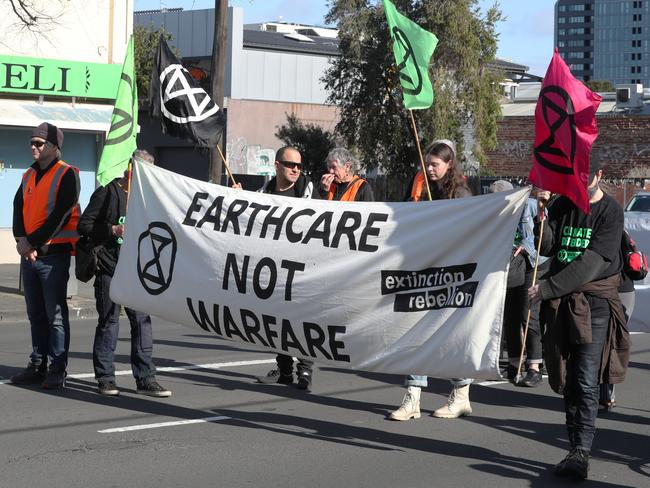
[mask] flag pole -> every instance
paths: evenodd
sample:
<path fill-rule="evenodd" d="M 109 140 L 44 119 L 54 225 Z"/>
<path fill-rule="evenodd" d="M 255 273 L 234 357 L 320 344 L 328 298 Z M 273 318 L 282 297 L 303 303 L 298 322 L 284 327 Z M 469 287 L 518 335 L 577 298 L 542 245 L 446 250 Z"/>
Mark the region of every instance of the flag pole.
<path fill-rule="evenodd" d="M 128 211 L 128 205 L 130 197 L 130 193 L 132 176 L 132 168 L 133 170 L 132 162 L 132 158 L 129 159 L 128 167 L 127 172 L 128 170 L 127 187 L 127 197 L 125 207 L 125 211 Z"/>
<path fill-rule="evenodd" d="M 233 185 L 236 185 L 237 183 L 224 156 L 219 145 L 218 144 L 214 147 L 216 147 L 223 162 L 229 176 L 232 181 Z"/>
<path fill-rule="evenodd" d="M 537 279 L 539 260 L 539 258 L 543 236 L 545 219 L 545 207 L 544 202 L 540 202 L 540 209 L 541 217 L 540 230 L 533 274 L 533 278 L 531 286 L 535 286 Z M 517 372 L 515 379 L 515 385 L 521 380 L 521 371 L 526 340 L 529 327 L 529 323 L 531 316 L 531 305 L 529 300 L 529 302 L 526 322 L 525 324 Z"/>
<path fill-rule="evenodd" d="M 423 174 L 428 196 L 431 202 L 432 198 L 427 175 L 423 155 L 421 149 L 418 133 L 414 116 L 413 112 L 410 108 L 409 111 L 418 152 L 421 165 L 421 169 Z"/>

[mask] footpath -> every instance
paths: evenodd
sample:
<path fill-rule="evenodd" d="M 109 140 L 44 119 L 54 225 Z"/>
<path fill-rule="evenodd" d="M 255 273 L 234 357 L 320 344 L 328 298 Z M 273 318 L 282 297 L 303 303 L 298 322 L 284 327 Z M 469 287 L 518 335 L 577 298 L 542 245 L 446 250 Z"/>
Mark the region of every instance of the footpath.
<path fill-rule="evenodd" d="M 19 264 L 0 264 L 0 324 L 19 321 L 26 321 L 27 317 L 24 296 L 20 289 L 19 270 Z M 71 295 L 68 301 L 69 313 L 71 319 L 91 318 L 96 316 L 96 312 L 94 296 L 93 280 L 87 283 L 83 283 L 76 280 L 76 288 L 74 283 L 69 284 L 68 290 Z"/>

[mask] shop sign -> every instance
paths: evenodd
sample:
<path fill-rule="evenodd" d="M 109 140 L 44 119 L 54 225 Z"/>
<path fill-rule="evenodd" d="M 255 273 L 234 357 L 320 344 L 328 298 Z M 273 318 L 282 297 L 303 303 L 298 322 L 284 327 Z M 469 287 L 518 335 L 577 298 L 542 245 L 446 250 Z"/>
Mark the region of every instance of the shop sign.
<path fill-rule="evenodd" d="M 90 63 L 62 60 L 0 55 L 0 93 L 8 93 L 71 97 L 80 97 L 98 99 L 115 99 L 122 68 L 121 64 L 112 64 Z"/>

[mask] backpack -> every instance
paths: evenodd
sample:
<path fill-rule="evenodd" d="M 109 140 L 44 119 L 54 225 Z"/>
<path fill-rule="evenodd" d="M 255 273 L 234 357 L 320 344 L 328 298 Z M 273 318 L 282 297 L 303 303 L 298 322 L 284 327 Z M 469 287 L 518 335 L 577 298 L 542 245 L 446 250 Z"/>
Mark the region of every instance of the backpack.
<path fill-rule="evenodd" d="M 77 241 L 75 251 L 75 275 L 77 279 L 83 282 L 87 282 L 94 277 L 98 267 L 98 259 L 97 255 L 102 246 L 101 245 L 97 246 L 89 236 L 83 236 Z"/>
<path fill-rule="evenodd" d="M 622 240 L 621 246 L 623 257 L 623 270 L 629 278 L 635 281 L 643 280 L 648 275 L 648 264 L 647 259 L 644 253 L 638 250 L 635 242 L 631 237 L 628 232 L 624 230 Z"/>

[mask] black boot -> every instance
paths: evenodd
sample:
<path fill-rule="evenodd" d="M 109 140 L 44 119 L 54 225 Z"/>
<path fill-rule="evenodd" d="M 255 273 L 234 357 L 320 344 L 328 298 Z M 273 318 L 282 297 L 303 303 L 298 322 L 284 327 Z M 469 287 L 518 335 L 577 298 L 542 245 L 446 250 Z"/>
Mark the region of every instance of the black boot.
<path fill-rule="evenodd" d="M 582 479 L 586 479 L 588 475 L 589 465 L 589 455 L 588 451 L 578 448 L 572 448 L 564 460 L 557 464 L 554 471 L 555 475 L 562 477 L 572 477 Z"/>

